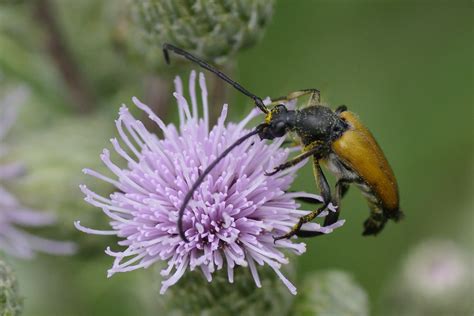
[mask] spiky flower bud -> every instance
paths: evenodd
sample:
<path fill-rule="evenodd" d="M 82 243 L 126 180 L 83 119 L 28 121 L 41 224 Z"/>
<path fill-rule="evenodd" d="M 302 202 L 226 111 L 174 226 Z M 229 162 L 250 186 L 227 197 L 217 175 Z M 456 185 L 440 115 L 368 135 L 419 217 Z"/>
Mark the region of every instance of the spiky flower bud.
<path fill-rule="evenodd" d="M 149 42 L 154 47 L 150 50 L 161 54 L 162 43 L 169 42 L 216 63 L 222 63 L 229 56 L 241 49 L 254 45 L 261 37 L 266 26 L 271 18 L 274 0 L 214 0 L 210 1 L 196 0 L 134 0 L 137 15 L 137 21 L 143 30 Z"/>
<path fill-rule="evenodd" d="M 331 316 L 331 315 L 346 316 L 364 316 L 369 315 L 368 297 L 364 290 L 357 284 L 351 276 L 344 272 L 340 271 L 328 271 L 326 272 L 319 272 L 305 277 L 302 289 L 294 307 L 294 315 Z"/>
<path fill-rule="evenodd" d="M 0 258 L 0 316 L 13 316 L 20 315 L 22 310 L 23 300 L 19 292 L 17 279 L 11 267 L 8 265 Z"/>
<path fill-rule="evenodd" d="M 158 304 L 162 314 L 177 316 L 192 315 L 204 315 L 208 316 L 221 315 L 242 315 L 246 316 L 267 315 L 289 315 L 290 309 L 295 296 L 291 295 L 272 270 L 267 267 L 259 268 L 263 288 L 256 288 L 251 274 L 245 269 L 236 269 L 234 284 L 230 286 L 225 272 L 221 271 L 215 274 L 214 280 L 210 284 L 200 272 L 193 272 L 185 275 L 178 286 L 170 288 L 166 295 L 158 295 Z M 286 274 L 295 274 L 292 265 L 287 265 L 284 270 Z"/>

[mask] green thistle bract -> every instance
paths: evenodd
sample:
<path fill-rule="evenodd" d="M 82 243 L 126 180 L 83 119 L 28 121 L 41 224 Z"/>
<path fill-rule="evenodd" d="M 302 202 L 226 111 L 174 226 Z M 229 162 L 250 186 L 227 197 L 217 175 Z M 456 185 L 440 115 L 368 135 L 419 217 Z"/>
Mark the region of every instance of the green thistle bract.
<path fill-rule="evenodd" d="M 273 1 L 265 0 L 213 0 L 209 1 L 197 0 L 192 1 L 178 0 L 134 0 L 135 6 L 139 23 L 142 27 L 150 43 L 154 46 L 156 51 L 161 52 L 161 45 L 166 42 L 174 44 L 199 56 L 219 64 L 224 62 L 226 58 L 239 50 L 253 45 L 261 38 L 262 34 L 272 15 Z"/>
<path fill-rule="evenodd" d="M 319 272 L 305 277 L 301 294 L 295 304 L 294 315 L 333 316 L 331 315 L 346 316 L 369 316 L 368 297 L 364 290 L 359 286 L 349 274 L 341 271 L 328 271 L 326 272 Z"/>
<path fill-rule="evenodd" d="M 0 259 L 0 316 L 11 316 L 20 315 L 22 310 L 23 300 L 19 293 L 17 279 L 10 266 Z"/>
<path fill-rule="evenodd" d="M 233 285 L 229 286 L 226 273 L 220 270 L 215 276 L 213 282 L 209 283 L 200 273 L 193 272 L 185 275 L 180 285 L 170 289 L 166 296 L 158 296 L 158 303 L 162 314 L 178 316 L 187 315 L 239 315 L 246 316 L 269 315 L 288 315 L 294 298 L 271 269 L 262 266 L 259 270 L 261 275 L 262 289 L 256 289 L 251 274 L 245 269 L 237 269 Z M 295 272 L 293 265 L 286 265 L 284 271 L 294 277 Z"/>

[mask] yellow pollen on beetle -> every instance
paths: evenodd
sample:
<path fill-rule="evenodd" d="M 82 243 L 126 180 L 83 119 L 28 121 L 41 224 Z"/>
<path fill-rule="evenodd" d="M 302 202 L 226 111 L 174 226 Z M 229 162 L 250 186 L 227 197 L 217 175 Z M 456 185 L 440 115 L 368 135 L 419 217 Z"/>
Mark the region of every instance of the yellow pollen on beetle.
<path fill-rule="evenodd" d="M 322 141 L 316 140 L 305 146 L 304 145 L 303 152 L 305 152 L 309 151 L 322 144 L 324 143 Z"/>
<path fill-rule="evenodd" d="M 270 113 L 269 111 L 265 118 L 265 123 L 268 124 L 271 122 L 272 118 L 272 114 L 273 114 L 271 110 Z"/>

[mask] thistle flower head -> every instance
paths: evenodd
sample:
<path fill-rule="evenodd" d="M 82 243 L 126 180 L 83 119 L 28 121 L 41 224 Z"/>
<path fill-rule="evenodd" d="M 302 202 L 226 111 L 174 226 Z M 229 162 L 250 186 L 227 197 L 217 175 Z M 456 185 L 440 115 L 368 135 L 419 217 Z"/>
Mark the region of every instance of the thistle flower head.
<path fill-rule="evenodd" d="M 32 258 L 36 252 L 43 252 L 53 254 L 70 254 L 74 251 L 75 247 L 73 243 L 55 241 L 39 237 L 27 232 L 24 228 L 40 227 L 53 224 L 56 220 L 54 215 L 33 210 L 24 206 L 10 193 L 1 186 L 3 182 L 14 178 L 20 176 L 24 168 L 20 163 L 12 163 L 0 165 L 0 250 L 17 257 L 26 258 Z M 9 129 L 13 125 L 16 115 L 16 107 L 23 102 L 26 96 L 26 90 L 22 88 L 17 88 L 0 100 L 0 142 Z M 0 143 L 0 158 L 7 153 L 7 148 Z"/>
<path fill-rule="evenodd" d="M 198 96 L 196 92 L 196 73 L 192 71 L 189 84 L 190 103 L 183 96 L 183 87 L 179 77 L 175 81 L 180 123 L 178 127 L 172 124 L 166 125 L 145 105 L 135 98 L 133 100 L 136 106 L 147 113 L 163 132 L 163 139 L 159 139 L 145 128 L 142 122 L 134 118 L 125 106 L 121 107 L 119 118 L 116 123 L 120 139 L 111 139 L 115 152 L 125 160 L 128 166 L 121 168 L 111 160 L 111 153 L 105 149 L 100 158 L 115 176 L 111 178 L 86 168 L 86 173 L 115 185 L 118 190 L 107 197 L 99 196 L 85 186 L 81 186 L 86 201 L 102 209 L 111 219 L 110 224 L 113 230 L 103 231 L 86 228 L 76 221 L 76 227 L 87 233 L 116 235 L 122 239 L 118 244 L 127 248 L 119 252 L 107 248 L 106 253 L 115 258 L 113 266 L 108 270 L 108 275 L 148 267 L 158 261 L 167 261 L 168 267 L 160 272 L 165 279 L 162 283 L 161 293 L 180 279 L 187 270 L 200 269 L 210 283 L 215 271 L 226 268 L 229 282 L 234 281 L 234 270 L 237 266 L 248 267 L 257 286 L 261 285 L 257 265 L 266 265 L 272 268 L 293 294 L 297 290 L 280 272 L 281 266 L 289 262 L 282 251 L 289 250 L 299 255 L 305 251 L 305 245 L 291 240 L 281 240 L 275 244 L 272 236 L 286 233 L 306 211 L 299 210 L 294 197 L 321 197 L 304 192 L 286 193 L 295 177 L 295 172 L 301 164 L 274 176 L 265 176 L 264 172 L 285 161 L 291 150 L 279 147 L 284 139 L 268 144 L 254 136 L 236 148 L 213 169 L 196 191 L 184 214 L 183 225 L 189 243 L 184 242 L 178 234 L 177 217 L 183 198 L 203 170 L 221 153 L 240 137 L 249 132 L 245 126 L 250 120 L 258 115 L 258 111 L 254 110 L 238 124 L 226 124 L 227 104 L 223 109 L 216 125 L 209 129 L 208 117 L 207 91 L 203 74 L 198 79 L 201 91 L 202 119 L 198 114 Z M 341 221 L 330 227 L 322 227 L 316 223 L 305 226 L 306 230 L 316 230 L 328 233 L 343 223 Z"/>
<path fill-rule="evenodd" d="M 386 315 L 474 315 L 474 303 L 472 299 L 472 294 L 474 290 L 474 276 L 472 272 L 474 265 L 474 259 L 471 253 L 455 242 L 441 239 L 429 239 L 423 241 L 409 252 L 401 268 L 401 272 L 396 275 L 392 285 L 388 290 L 384 306 L 389 306 Z"/>
<path fill-rule="evenodd" d="M 457 296 L 465 290 L 474 279 L 471 273 L 472 265 L 471 258 L 457 245 L 453 242 L 445 240 L 431 240 L 423 242 L 419 245 L 411 252 L 407 258 L 403 268 L 403 274 L 404 280 L 413 292 L 418 293 L 416 295 L 425 297 L 427 301 L 434 300 L 441 300 L 453 296 Z"/>

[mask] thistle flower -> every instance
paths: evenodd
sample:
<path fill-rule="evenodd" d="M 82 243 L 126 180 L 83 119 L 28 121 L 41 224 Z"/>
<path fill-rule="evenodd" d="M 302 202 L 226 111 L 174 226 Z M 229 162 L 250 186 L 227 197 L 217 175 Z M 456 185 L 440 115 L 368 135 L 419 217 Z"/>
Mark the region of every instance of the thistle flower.
<path fill-rule="evenodd" d="M 256 138 L 249 139 L 236 148 L 222 161 L 211 172 L 195 193 L 184 214 L 183 225 L 189 243 L 184 242 L 179 236 L 177 228 L 177 217 L 183 198 L 201 172 L 223 151 L 236 140 L 248 132 L 244 126 L 259 113 L 255 109 L 238 124 L 225 124 L 227 104 L 223 109 L 216 126 L 209 130 L 207 92 L 203 73 L 198 77 L 201 90 L 203 118 L 198 117 L 198 98 L 196 92 L 196 73 L 192 71 L 189 84 L 191 107 L 183 95 L 181 78 L 176 78 L 175 83 L 180 121 L 179 128 L 172 124 L 166 125 L 144 104 L 134 97 L 135 105 L 147 113 L 163 132 L 164 138 L 160 139 L 146 130 L 142 122 L 135 119 L 126 107 L 122 105 L 116 125 L 120 138 L 110 140 L 116 152 L 127 162 L 127 167 L 122 169 L 114 163 L 108 150 L 103 151 L 101 158 L 104 163 L 118 179 L 113 179 L 90 169 L 84 169 L 85 173 L 115 185 L 117 190 L 107 198 L 95 193 L 85 186 L 81 186 L 87 202 L 100 208 L 110 219 L 111 230 L 104 231 L 87 228 L 76 222 L 76 227 L 86 233 L 105 235 L 115 235 L 124 239 L 117 243 L 127 248 L 123 251 L 112 251 L 109 247 L 105 252 L 116 259 L 108 272 L 109 277 L 118 272 L 124 272 L 147 267 L 158 261 L 167 261 L 168 267 L 160 272 L 165 279 L 162 283 L 161 294 L 178 281 L 187 270 L 199 269 L 210 283 L 215 271 L 226 267 L 228 280 L 232 283 L 234 279 L 234 270 L 237 266 L 248 267 L 257 286 L 262 286 L 256 266 L 266 265 L 272 268 L 292 293 L 296 294 L 296 289 L 280 271 L 281 266 L 289 262 L 283 251 L 288 250 L 301 255 L 305 250 L 305 244 L 289 240 L 281 240 L 275 244 L 272 236 L 286 233 L 306 211 L 299 209 L 294 199 L 298 197 L 310 197 L 321 200 L 319 196 L 303 192 L 287 193 L 297 170 L 302 164 L 274 176 L 266 177 L 264 172 L 285 161 L 291 150 L 280 148 L 283 139 L 269 144 Z M 305 229 L 329 233 L 344 222 L 340 221 L 328 228 L 315 223 L 305 225 Z M 127 148 L 122 147 L 121 141 Z"/>
<path fill-rule="evenodd" d="M 467 256 L 457 245 L 449 241 L 439 241 L 431 240 L 418 245 L 411 253 L 408 257 L 405 263 L 403 272 L 404 278 L 415 292 L 421 293 L 429 298 L 440 298 L 445 296 L 466 284 L 465 282 L 469 279 L 470 269 Z"/>
<path fill-rule="evenodd" d="M 39 237 L 32 234 L 22 229 L 29 227 L 40 227 L 53 224 L 56 220 L 54 215 L 33 210 L 22 205 L 14 196 L 1 186 L 2 182 L 19 176 L 24 171 L 22 165 L 18 163 L 11 163 L 13 164 L 0 165 L 0 250 L 17 257 L 24 258 L 30 258 L 34 256 L 35 252 L 41 252 L 53 254 L 70 254 L 74 252 L 75 247 L 73 243 L 55 241 Z M 22 88 L 18 88 L 4 97 L 0 102 L 0 142 L 6 134 L 8 130 L 13 124 L 16 114 L 16 106 L 24 101 L 27 92 Z M 0 144 L 0 157 L 6 154 L 7 149 Z"/>
<path fill-rule="evenodd" d="M 424 241 L 411 250 L 403 263 L 401 271 L 396 277 L 388 296 L 389 302 L 383 305 L 390 306 L 393 310 L 392 315 L 474 315 L 474 304 L 472 298 L 472 294 L 474 290 L 474 277 L 472 273 L 474 259 L 472 255 L 457 244 L 448 240 L 433 240 Z"/>

